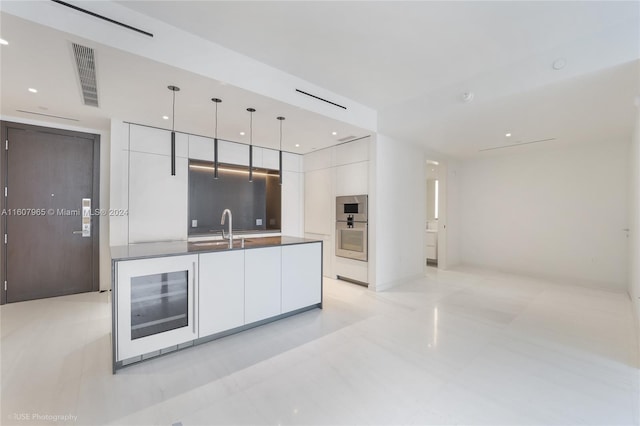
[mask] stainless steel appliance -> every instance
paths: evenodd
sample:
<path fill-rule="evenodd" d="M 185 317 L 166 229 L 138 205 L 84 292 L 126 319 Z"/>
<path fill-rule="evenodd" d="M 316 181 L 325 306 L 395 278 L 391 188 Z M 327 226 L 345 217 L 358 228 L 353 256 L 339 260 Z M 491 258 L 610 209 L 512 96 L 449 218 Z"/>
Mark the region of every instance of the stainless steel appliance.
<path fill-rule="evenodd" d="M 367 262 L 368 258 L 368 195 L 357 195 L 355 196 L 341 196 L 336 198 L 336 256 L 358 260 Z"/>

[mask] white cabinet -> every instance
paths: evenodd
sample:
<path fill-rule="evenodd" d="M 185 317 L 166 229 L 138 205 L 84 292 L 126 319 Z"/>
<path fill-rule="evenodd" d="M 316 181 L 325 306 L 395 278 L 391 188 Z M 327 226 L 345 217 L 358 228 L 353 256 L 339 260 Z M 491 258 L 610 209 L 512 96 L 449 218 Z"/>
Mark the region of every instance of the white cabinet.
<path fill-rule="evenodd" d="M 368 160 L 363 162 L 354 163 L 336 167 L 336 196 L 352 195 L 359 194 L 368 194 L 368 188 L 369 164 Z"/>
<path fill-rule="evenodd" d="M 352 142 L 339 145 L 335 147 L 335 165 L 337 166 L 369 160 L 369 147 L 370 143 L 369 138 L 362 139 Z"/>
<path fill-rule="evenodd" d="M 281 314 L 281 246 L 265 248 L 245 250 L 245 323 L 248 324 Z"/>
<path fill-rule="evenodd" d="M 303 200 L 304 183 L 303 181 L 304 177 L 302 173 L 283 171 L 283 183 L 281 189 L 281 232 L 283 235 L 303 237 L 303 221 L 304 209 Z"/>
<path fill-rule="evenodd" d="M 129 150 L 133 151 L 157 154 L 167 156 L 171 156 L 171 131 L 136 125 L 131 125 L 129 137 Z M 188 135 L 183 133 L 176 133 L 176 156 L 184 158 L 188 157 Z"/>
<path fill-rule="evenodd" d="M 282 311 L 283 313 L 321 303 L 322 295 L 322 268 L 320 260 L 322 255 L 322 243 L 313 243 L 285 246 L 282 247 Z"/>
<path fill-rule="evenodd" d="M 188 172 L 188 159 L 176 157 L 176 176 L 171 175 L 171 160 L 169 156 L 136 152 L 131 151 L 130 155 L 129 180 L 129 243 L 180 240 L 187 240 Z"/>
<path fill-rule="evenodd" d="M 245 295 L 244 256 L 243 250 L 200 254 L 199 265 L 199 336 L 203 337 L 244 325 L 244 299 Z"/>
<path fill-rule="evenodd" d="M 262 155 L 262 167 L 273 170 L 279 170 L 279 151 L 275 150 L 269 149 L 264 148 Z"/>
<path fill-rule="evenodd" d="M 249 162 L 249 146 L 244 144 L 236 143 L 227 141 L 219 140 L 218 145 L 218 156 L 220 163 L 248 166 Z"/>
<path fill-rule="evenodd" d="M 198 337 L 197 320 L 198 281 L 198 255 L 178 256 L 126 261 L 117 263 L 117 286 L 115 296 L 117 310 L 116 322 L 117 338 L 116 359 L 121 361 L 147 354 L 194 340 Z"/>
<path fill-rule="evenodd" d="M 188 146 L 188 158 L 207 161 L 214 162 L 214 139 L 200 136 L 193 135 L 189 135 Z"/>
<path fill-rule="evenodd" d="M 426 231 L 426 255 L 427 259 L 432 260 L 437 260 L 437 245 L 438 233 L 434 232 Z"/>
<path fill-rule="evenodd" d="M 333 190 L 333 176 L 332 169 L 322 169 L 305 173 L 304 180 L 304 208 L 305 220 L 304 224 L 306 233 L 326 235 L 331 235 L 335 225 L 335 198 Z"/>

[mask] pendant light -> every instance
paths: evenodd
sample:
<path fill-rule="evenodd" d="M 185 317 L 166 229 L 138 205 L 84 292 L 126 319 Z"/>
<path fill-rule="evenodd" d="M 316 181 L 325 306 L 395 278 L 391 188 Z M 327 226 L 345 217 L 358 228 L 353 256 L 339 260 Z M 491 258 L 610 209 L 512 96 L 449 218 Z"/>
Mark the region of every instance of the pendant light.
<path fill-rule="evenodd" d="M 282 148 L 282 124 L 285 119 L 285 117 L 280 116 L 276 118 L 278 119 L 280 123 L 280 135 L 279 142 L 280 146 L 279 153 L 279 184 L 282 185 L 283 181 L 283 168 L 282 155 L 283 157 Z"/>
<path fill-rule="evenodd" d="M 250 136 L 249 157 L 249 182 L 253 182 L 253 154 L 252 135 L 253 131 L 252 130 L 253 114 L 256 110 L 253 108 L 247 108 L 247 111 L 250 112 Z"/>
<path fill-rule="evenodd" d="M 180 88 L 176 86 L 171 85 L 167 88 L 173 92 L 172 115 L 172 120 L 171 143 L 171 175 L 174 176 L 176 175 L 176 152 L 175 129 L 175 95 L 177 91 L 180 91 Z"/>
<path fill-rule="evenodd" d="M 218 179 L 219 175 L 218 168 L 219 170 L 218 149 L 218 104 L 222 102 L 222 100 L 218 98 L 214 98 L 210 99 L 215 103 L 215 122 L 214 145 L 214 179 Z"/>

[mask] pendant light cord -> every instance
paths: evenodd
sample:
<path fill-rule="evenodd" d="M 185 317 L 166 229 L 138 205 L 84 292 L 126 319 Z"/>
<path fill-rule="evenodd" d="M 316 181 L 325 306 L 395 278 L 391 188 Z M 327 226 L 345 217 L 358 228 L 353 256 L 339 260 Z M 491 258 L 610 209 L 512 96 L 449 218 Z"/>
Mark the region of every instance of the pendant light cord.
<path fill-rule="evenodd" d="M 282 151 L 282 121 L 284 120 L 280 120 L 280 141 L 279 139 L 280 147 L 280 151 Z"/>
<path fill-rule="evenodd" d="M 252 139 L 253 129 L 252 125 L 253 119 L 253 111 L 250 111 L 250 145 L 252 145 Z"/>
<path fill-rule="evenodd" d="M 175 131 L 175 97 L 176 97 L 175 93 L 176 93 L 174 89 L 173 94 L 172 113 L 172 131 Z"/>

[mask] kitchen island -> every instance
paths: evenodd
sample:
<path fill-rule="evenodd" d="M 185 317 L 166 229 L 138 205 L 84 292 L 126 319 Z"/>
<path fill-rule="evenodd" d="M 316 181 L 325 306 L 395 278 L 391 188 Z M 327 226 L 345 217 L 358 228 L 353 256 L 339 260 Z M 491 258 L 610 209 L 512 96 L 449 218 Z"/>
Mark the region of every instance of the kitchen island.
<path fill-rule="evenodd" d="M 322 308 L 322 241 L 283 236 L 236 239 L 231 249 L 227 240 L 187 241 L 133 244 L 111 248 L 112 266 L 112 328 L 113 370 L 154 357 L 219 338 L 315 308 Z"/>

